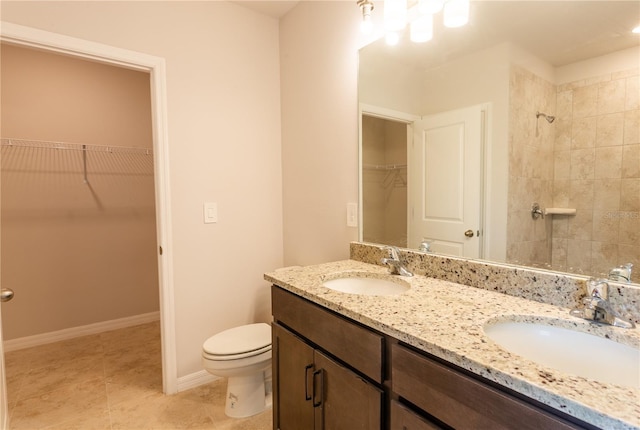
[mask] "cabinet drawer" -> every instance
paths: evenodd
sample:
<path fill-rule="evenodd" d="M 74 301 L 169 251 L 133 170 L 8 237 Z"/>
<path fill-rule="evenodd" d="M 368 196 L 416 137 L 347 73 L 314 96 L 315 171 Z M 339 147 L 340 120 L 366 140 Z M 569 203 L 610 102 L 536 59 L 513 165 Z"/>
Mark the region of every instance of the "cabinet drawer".
<path fill-rule="evenodd" d="M 390 410 L 390 430 L 441 430 L 441 427 L 433 423 L 429 422 L 404 406 L 392 399 Z"/>
<path fill-rule="evenodd" d="M 384 341 L 382 336 L 349 321 L 324 309 L 319 306 L 274 285 L 272 289 L 272 310 L 274 319 L 296 332 L 318 346 L 351 366 L 378 383 L 383 383 L 383 355 Z"/>
<path fill-rule="evenodd" d="M 580 428 L 535 406 L 481 382 L 414 351 L 399 345 L 392 345 L 392 388 L 394 392 L 439 420 L 457 429 L 476 429 L 480 428 L 532 430 L 547 429 L 575 429 Z"/>

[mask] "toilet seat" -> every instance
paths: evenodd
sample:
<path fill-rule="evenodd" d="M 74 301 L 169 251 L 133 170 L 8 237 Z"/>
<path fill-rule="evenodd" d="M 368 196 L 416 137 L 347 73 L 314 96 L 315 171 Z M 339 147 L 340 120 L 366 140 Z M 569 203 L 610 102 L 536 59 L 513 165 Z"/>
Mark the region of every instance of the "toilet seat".
<path fill-rule="evenodd" d="M 206 340 L 203 345 L 203 357 L 208 360 L 221 361 L 234 360 L 251 357 L 262 354 L 271 350 L 271 327 L 265 323 L 256 323 L 232 328 L 219 333 Z"/>

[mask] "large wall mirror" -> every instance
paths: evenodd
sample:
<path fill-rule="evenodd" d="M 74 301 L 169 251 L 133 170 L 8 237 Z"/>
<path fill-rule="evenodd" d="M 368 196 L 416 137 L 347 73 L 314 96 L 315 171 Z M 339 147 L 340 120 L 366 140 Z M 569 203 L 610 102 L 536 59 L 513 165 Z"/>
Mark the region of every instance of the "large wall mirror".
<path fill-rule="evenodd" d="M 444 28 L 435 15 L 433 40 L 417 44 L 404 37 L 397 46 L 387 46 L 383 37 L 359 50 L 360 151 L 361 241 L 415 248 L 427 245 L 432 252 L 496 261 L 606 278 L 613 268 L 631 262 L 634 266 L 632 282 L 640 283 L 640 35 L 630 31 L 640 24 L 640 1 L 471 1 L 470 22 L 463 28 Z"/>

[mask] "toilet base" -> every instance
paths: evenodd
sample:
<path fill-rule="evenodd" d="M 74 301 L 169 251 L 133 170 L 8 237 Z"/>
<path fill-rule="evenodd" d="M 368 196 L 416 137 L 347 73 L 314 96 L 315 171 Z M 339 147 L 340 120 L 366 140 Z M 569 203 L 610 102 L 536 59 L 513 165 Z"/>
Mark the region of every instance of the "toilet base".
<path fill-rule="evenodd" d="M 257 374 L 228 377 L 225 407 L 225 414 L 232 418 L 243 418 L 258 414 L 271 406 L 269 401 L 271 396 L 267 396 L 265 388 L 265 376 L 263 372 L 257 372 Z"/>

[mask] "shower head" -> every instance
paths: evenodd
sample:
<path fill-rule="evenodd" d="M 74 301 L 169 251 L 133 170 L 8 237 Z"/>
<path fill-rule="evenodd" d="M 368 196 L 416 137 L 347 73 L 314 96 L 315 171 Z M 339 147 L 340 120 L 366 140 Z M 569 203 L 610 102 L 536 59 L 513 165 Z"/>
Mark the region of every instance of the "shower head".
<path fill-rule="evenodd" d="M 536 118 L 538 118 L 541 116 L 542 116 L 546 119 L 548 123 L 553 123 L 556 118 L 553 116 L 545 114 L 546 113 L 537 112 L 536 114 Z"/>

